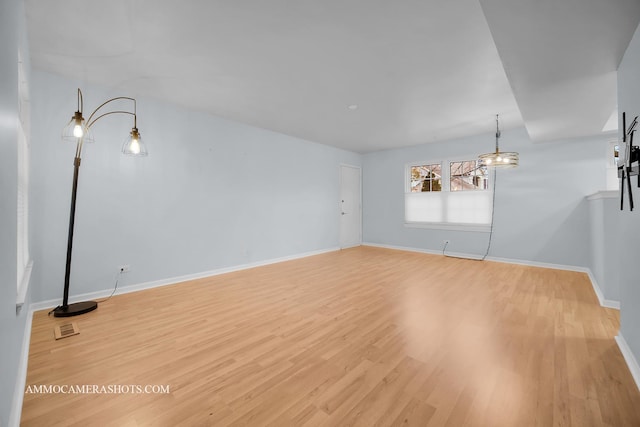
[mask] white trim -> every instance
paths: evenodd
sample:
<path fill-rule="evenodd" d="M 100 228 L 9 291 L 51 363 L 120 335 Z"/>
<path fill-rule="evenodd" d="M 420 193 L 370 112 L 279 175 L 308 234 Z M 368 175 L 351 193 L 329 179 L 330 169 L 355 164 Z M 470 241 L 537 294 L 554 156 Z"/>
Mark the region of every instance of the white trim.
<path fill-rule="evenodd" d="M 585 267 L 574 266 L 557 264 L 506 258 L 494 257 L 487 256 L 486 260 L 504 263 L 554 269 L 586 273 L 590 280 L 593 289 L 598 299 L 600 306 L 620 310 L 620 302 L 618 301 L 605 299 L 590 269 Z M 367 242 L 363 242 L 363 246 L 368 246 L 407 251 L 437 255 L 443 255 L 442 250 L 432 250 L 382 244 Z M 463 253 L 447 252 L 447 256 L 453 257 L 480 260 L 483 256 L 476 254 L 469 254 Z"/>
<path fill-rule="evenodd" d="M 505 263 L 547 268 L 572 271 L 588 273 L 589 269 L 584 267 L 571 266 L 567 265 L 556 264 L 507 258 L 493 257 L 488 257 L 485 258 L 487 260 Z M 442 250 L 431 250 L 416 248 L 397 246 L 373 243 L 366 242 L 362 245 L 415 252 L 434 254 L 439 255 L 443 255 Z M 483 255 L 463 253 L 447 252 L 448 256 L 472 259 L 481 259 Z"/>
<path fill-rule="evenodd" d="M 444 191 L 445 185 L 445 177 L 443 165 L 448 160 L 438 160 L 436 161 L 408 163 L 405 164 L 405 174 L 404 194 L 411 193 L 411 168 L 429 165 L 440 165 L 441 171 L 440 179 L 441 181 L 441 190 L 440 192 Z M 447 181 L 447 187 L 449 184 Z"/>
<path fill-rule="evenodd" d="M 637 360 L 628 345 L 621 332 L 619 332 L 615 339 L 622 354 L 625 360 L 638 389 L 640 390 L 640 367 Z"/>
<path fill-rule="evenodd" d="M 590 200 L 608 199 L 612 198 L 614 199 L 619 197 L 619 191 L 613 190 L 607 190 L 605 191 L 599 191 L 591 195 L 587 196 L 587 200 L 592 201 Z"/>
<path fill-rule="evenodd" d="M 117 295 L 139 291 L 199 279 L 253 268 L 278 263 L 336 251 L 341 248 L 336 247 L 329 248 L 277 258 L 229 267 L 225 267 L 214 270 L 191 274 L 137 284 L 118 288 Z M 98 291 L 72 296 L 68 299 L 71 303 L 99 298 L 107 297 L 114 291 L 111 289 Z M 34 311 L 42 310 L 55 307 L 62 303 L 61 299 L 53 299 L 30 304 L 30 308 Z"/>
<path fill-rule="evenodd" d="M 362 246 L 362 244 L 360 243 L 358 243 L 353 245 L 342 247 L 341 246 L 340 250 L 353 248 Z"/>
<path fill-rule="evenodd" d="M 589 269 L 586 267 L 574 266 L 570 265 L 558 264 L 525 260 L 505 258 L 495 257 L 487 257 L 486 259 L 488 260 L 510 264 L 522 265 L 529 266 L 561 270 L 578 272 L 587 273 L 588 275 Z"/>
<path fill-rule="evenodd" d="M 363 242 L 362 246 L 367 246 L 383 248 L 390 249 L 406 251 L 422 253 L 437 255 L 442 255 L 442 251 L 418 248 L 414 248 L 399 246 L 392 245 L 382 244 L 367 242 Z"/>
<path fill-rule="evenodd" d="M 605 299 L 603 294 L 599 286 L 595 277 L 592 273 L 590 269 L 587 272 L 587 273 L 592 284 L 592 286 L 601 306 L 603 307 L 615 309 L 620 310 L 620 302 L 618 301 Z"/>
<path fill-rule="evenodd" d="M 16 308 L 22 307 L 26 299 L 27 290 L 29 286 L 32 271 L 33 267 L 33 260 L 30 260 L 24 270 L 21 282 L 17 290 L 16 304 Z"/>
<path fill-rule="evenodd" d="M 30 308 L 26 320 L 19 363 L 12 404 L 8 422 L 8 427 L 18 427 L 20 423 L 24 394 L 26 383 L 27 372 L 31 333 L 32 325 L 32 321 L 34 310 Z"/>
<path fill-rule="evenodd" d="M 415 248 L 399 246 L 364 242 L 362 246 L 367 246 L 383 248 L 397 250 L 413 252 L 428 254 L 433 255 L 438 255 L 443 256 L 443 250 L 433 250 L 429 249 Z M 445 256 L 456 258 L 462 258 L 467 259 L 478 260 L 482 259 L 482 255 L 472 254 L 468 254 L 456 252 L 447 252 Z"/>
<path fill-rule="evenodd" d="M 17 174 L 18 178 L 16 207 L 17 223 L 16 249 L 17 256 L 16 309 L 21 308 L 25 301 L 33 264 L 30 256 L 29 245 L 29 224 L 30 156 L 31 134 L 30 121 L 31 111 L 29 99 L 29 90 L 28 71 L 22 58 L 23 56 L 22 49 L 18 46 L 18 107 L 17 128 L 18 132 L 17 145 Z"/>
<path fill-rule="evenodd" d="M 491 224 L 473 224 L 451 223 L 439 223 L 417 222 L 411 222 L 405 221 L 404 226 L 408 228 L 436 229 L 446 230 L 457 231 L 480 232 L 487 233 L 491 231 Z"/>

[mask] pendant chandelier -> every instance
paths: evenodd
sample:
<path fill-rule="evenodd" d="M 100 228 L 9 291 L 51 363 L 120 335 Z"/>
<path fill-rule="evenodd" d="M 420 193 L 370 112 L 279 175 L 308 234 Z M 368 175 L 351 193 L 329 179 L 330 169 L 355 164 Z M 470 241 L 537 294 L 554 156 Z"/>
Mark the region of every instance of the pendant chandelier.
<path fill-rule="evenodd" d="M 500 152 L 499 147 L 499 139 L 501 135 L 499 128 L 498 115 L 496 115 L 496 137 L 495 152 L 488 153 L 479 155 L 478 162 L 482 166 L 505 168 L 510 168 L 518 166 L 519 162 L 519 154 L 516 152 Z"/>

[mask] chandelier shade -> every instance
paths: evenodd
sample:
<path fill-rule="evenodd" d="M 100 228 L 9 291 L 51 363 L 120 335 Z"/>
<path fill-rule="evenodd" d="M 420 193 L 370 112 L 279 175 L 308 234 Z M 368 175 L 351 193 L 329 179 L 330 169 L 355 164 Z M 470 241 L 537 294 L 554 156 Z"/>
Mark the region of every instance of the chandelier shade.
<path fill-rule="evenodd" d="M 519 154 L 516 152 L 501 152 L 499 148 L 499 139 L 501 135 L 499 128 L 498 115 L 496 115 L 496 135 L 495 152 L 486 153 L 478 156 L 478 161 L 480 166 L 492 167 L 505 169 L 506 168 L 511 168 L 519 166 Z"/>
<path fill-rule="evenodd" d="M 519 165 L 519 154 L 516 152 L 503 152 L 498 151 L 490 153 L 482 154 L 477 158 L 482 166 L 509 168 L 507 167 L 515 167 Z"/>

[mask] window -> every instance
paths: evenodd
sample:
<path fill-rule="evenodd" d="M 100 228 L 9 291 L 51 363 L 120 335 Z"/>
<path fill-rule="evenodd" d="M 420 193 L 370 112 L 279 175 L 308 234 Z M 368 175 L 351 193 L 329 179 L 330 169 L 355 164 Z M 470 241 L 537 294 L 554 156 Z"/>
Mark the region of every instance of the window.
<path fill-rule="evenodd" d="M 480 166 L 477 161 L 462 161 L 460 162 L 450 162 L 450 191 L 487 190 L 488 188 L 488 183 L 487 166 Z"/>
<path fill-rule="evenodd" d="M 474 231 L 489 231 L 492 211 L 492 193 L 489 187 L 489 174 L 486 166 L 480 166 L 476 160 L 429 162 L 408 164 L 406 168 L 407 184 L 405 190 L 405 222 L 406 226 L 437 228 L 459 229 Z"/>
<path fill-rule="evenodd" d="M 17 192 L 17 292 L 16 305 L 21 306 L 25 300 L 33 263 L 30 258 L 29 245 L 28 217 L 29 185 L 30 141 L 29 135 L 30 123 L 30 109 L 27 77 L 22 60 L 20 52 L 18 52 L 18 113 L 19 119 L 17 125 L 17 153 L 18 185 Z"/>
<path fill-rule="evenodd" d="M 442 187 L 441 168 L 441 164 L 433 164 L 427 165 L 411 166 L 411 192 L 420 192 L 441 191 Z"/>

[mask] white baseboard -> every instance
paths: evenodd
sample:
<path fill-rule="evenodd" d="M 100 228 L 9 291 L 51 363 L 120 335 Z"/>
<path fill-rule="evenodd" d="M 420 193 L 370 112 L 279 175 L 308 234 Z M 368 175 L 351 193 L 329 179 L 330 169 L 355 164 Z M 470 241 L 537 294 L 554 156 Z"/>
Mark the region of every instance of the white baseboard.
<path fill-rule="evenodd" d="M 533 261 L 495 257 L 487 256 L 486 260 L 504 263 L 539 267 L 588 273 L 589 269 L 584 267 L 547 263 Z M 373 243 L 366 242 L 362 245 L 400 250 L 439 255 L 443 255 L 442 250 L 432 250 L 417 248 L 406 247 Z M 482 258 L 482 255 L 453 252 L 446 252 L 447 256 L 478 260 Z"/>
<path fill-rule="evenodd" d="M 330 248 L 308 252 L 277 258 L 266 260 L 208 271 L 164 279 L 125 286 L 118 289 L 117 295 L 179 283 L 248 269 L 273 264 L 312 256 L 339 250 L 338 246 Z M 112 289 L 108 289 L 99 291 L 71 296 L 68 298 L 71 303 L 107 297 L 111 295 Z M 53 299 L 30 304 L 31 311 L 36 311 L 55 307 L 62 303 L 62 299 Z"/>
<path fill-rule="evenodd" d="M 589 268 L 583 267 L 548 263 L 515 259 L 492 257 L 488 256 L 486 260 L 504 263 L 530 266 L 586 273 L 589 278 L 595 293 L 601 306 L 607 308 L 620 309 L 620 302 L 612 300 L 605 299 L 597 282 L 594 276 Z M 442 251 L 424 249 L 398 246 L 374 243 L 364 242 L 363 245 L 368 246 L 407 251 L 437 255 L 443 255 Z M 482 255 L 450 252 L 447 252 L 446 256 L 478 260 L 482 258 Z"/>
<path fill-rule="evenodd" d="M 418 248 L 413 248 L 400 246 L 383 244 L 367 242 L 363 242 L 362 245 L 367 246 L 383 248 L 390 249 L 407 251 L 414 252 L 430 254 L 435 255 L 442 255 L 442 251 L 440 251 Z"/>
<path fill-rule="evenodd" d="M 621 332 L 619 332 L 618 336 L 614 337 L 622 354 L 627 364 L 638 389 L 640 390 L 640 367 L 636 359 L 623 336 Z"/>
<path fill-rule="evenodd" d="M 25 327 L 19 363 L 16 381 L 13 398 L 11 410 L 8 423 L 8 427 L 18 427 L 20 423 L 26 381 L 30 343 L 30 339 L 32 326 L 33 310 L 29 310 L 26 315 Z"/>
<path fill-rule="evenodd" d="M 618 301 L 605 299 L 598 284 L 596 279 L 590 270 L 587 273 L 592 284 L 595 293 L 602 307 L 610 308 L 620 310 L 620 302 Z"/>
<path fill-rule="evenodd" d="M 601 306 L 607 308 L 615 309 L 617 310 L 621 310 L 621 304 L 619 301 L 603 299 L 605 300 L 601 301 Z"/>

